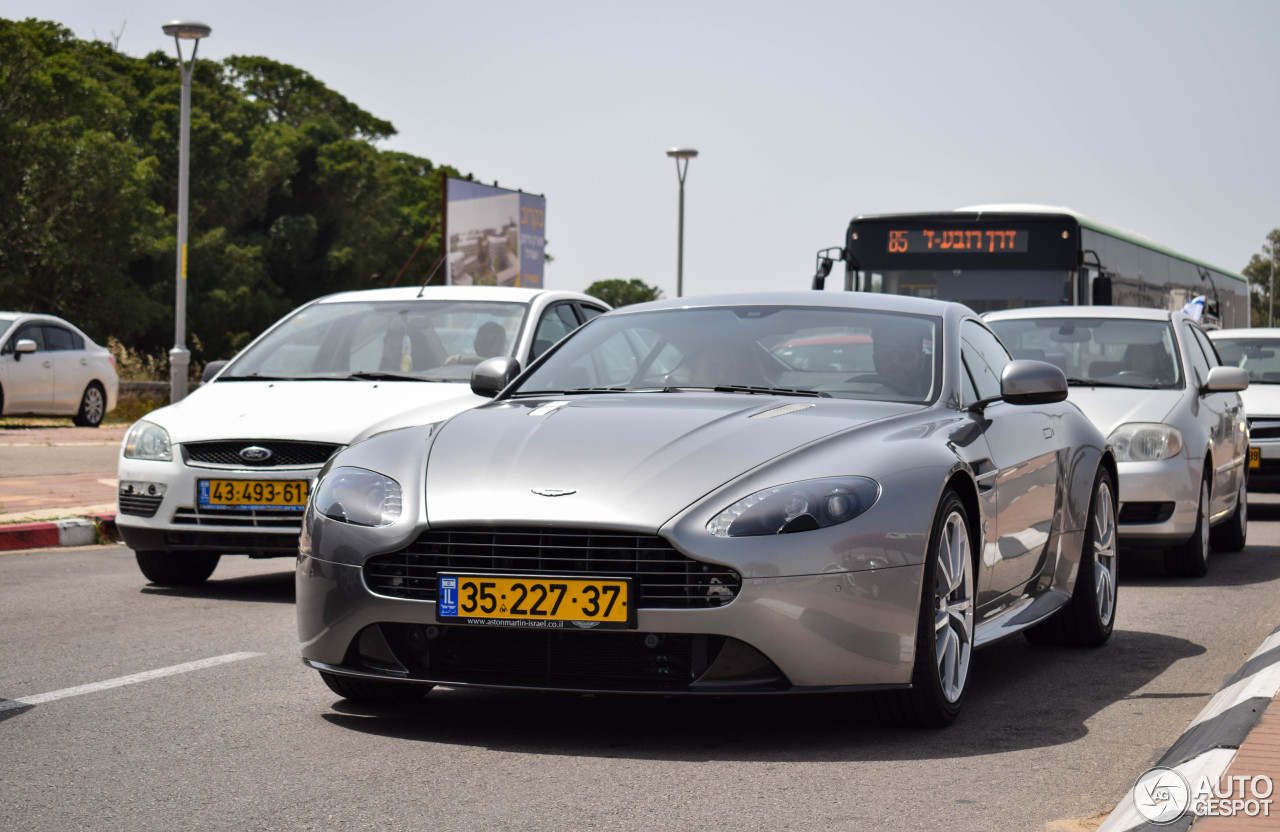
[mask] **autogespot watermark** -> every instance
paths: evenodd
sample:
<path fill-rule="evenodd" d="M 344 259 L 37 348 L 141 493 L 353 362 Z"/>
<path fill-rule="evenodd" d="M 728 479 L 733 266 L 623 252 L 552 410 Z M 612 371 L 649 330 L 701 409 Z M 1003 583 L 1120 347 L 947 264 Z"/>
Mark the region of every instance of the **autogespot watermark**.
<path fill-rule="evenodd" d="M 1271 817 L 1273 782 L 1269 776 L 1221 776 L 1216 781 L 1205 775 L 1200 776 L 1194 785 L 1176 770 L 1165 767 L 1155 767 L 1144 773 L 1133 787 L 1133 800 L 1136 809 L 1145 819 L 1155 824 L 1173 823 L 1188 812 L 1196 816 L 1231 817 L 1241 815 L 1249 817 Z"/>

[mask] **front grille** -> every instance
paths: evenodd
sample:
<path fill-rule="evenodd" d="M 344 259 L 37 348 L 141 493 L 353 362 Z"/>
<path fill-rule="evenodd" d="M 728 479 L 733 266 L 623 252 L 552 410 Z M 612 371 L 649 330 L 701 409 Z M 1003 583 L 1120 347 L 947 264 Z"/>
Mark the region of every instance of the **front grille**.
<path fill-rule="evenodd" d="M 323 465 L 342 445 L 328 443 L 268 440 L 259 441 L 249 440 L 236 440 L 189 443 L 182 445 L 188 463 L 257 468 L 274 468 Z M 246 460 L 240 456 L 240 451 L 250 447 L 260 447 L 271 451 L 271 456 L 264 460 Z"/>
<path fill-rule="evenodd" d="M 253 556 L 292 556 L 297 554 L 298 534 L 243 533 L 202 531 L 198 533 L 169 531 L 165 535 L 165 546 L 174 549 L 205 550 L 216 551 L 226 554 L 243 553 Z"/>
<path fill-rule="evenodd" d="M 1249 432 L 1251 439 L 1275 439 L 1280 438 L 1280 422 L 1274 418 L 1248 418 Z"/>
<path fill-rule="evenodd" d="M 118 510 L 121 514 L 144 517 L 154 517 L 163 499 L 163 495 L 155 496 L 150 496 L 138 494 L 130 494 L 118 493 Z"/>
<path fill-rule="evenodd" d="M 293 534 L 300 534 L 303 511 L 235 509 L 202 511 L 191 507 L 181 507 L 174 511 L 172 522 L 177 525 L 185 525 L 251 528 L 287 531 Z"/>
<path fill-rule="evenodd" d="M 427 638 L 421 625 L 381 624 L 391 650 L 412 676 L 445 682 L 567 688 L 682 690 L 704 674 L 719 654 L 727 638 L 713 635 L 525 630 L 491 627 L 432 627 L 433 637 Z"/>
<path fill-rule="evenodd" d="M 1126 502 L 1121 505 L 1118 521 L 1122 524 L 1142 524 L 1161 523 L 1167 521 L 1172 516 L 1175 506 L 1174 502 Z"/>
<path fill-rule="evenodd" d="M 437 574 L 442 571 L 478 574 L 577 575 L 607 578 L 632 577 L 637 609 L 700 609 L 721 607 L 736 597 L 741 585 L 740 574 L 729 568 L 693 560 L 676 551 L 666 540 L 658 536 L 594 530 L 497 527 L 491 528 L 435 529 L 425 532 L 404 551 L 372 557 L 364 565 L 365 582 L 373 592 L 392 597 L 436 601 Z"/>

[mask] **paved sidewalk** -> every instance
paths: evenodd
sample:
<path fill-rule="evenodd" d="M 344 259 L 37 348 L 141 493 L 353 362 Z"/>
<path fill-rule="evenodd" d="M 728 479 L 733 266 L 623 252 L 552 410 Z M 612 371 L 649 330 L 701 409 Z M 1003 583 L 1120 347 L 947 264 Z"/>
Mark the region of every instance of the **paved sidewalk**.
<path fill-rule="evenodd" d="M 93 473 L 5 476 L 6 451 L 11 459 L 39 447 L 109 446 L 118 448 L 127 427 L 76 428 L 68 426 L 5 426 L 0 429 L 0 551 L 58 546 L 80 546 L 119 540 L 115 526 L 116 502 L 116 474 L 114 470 Z"/>

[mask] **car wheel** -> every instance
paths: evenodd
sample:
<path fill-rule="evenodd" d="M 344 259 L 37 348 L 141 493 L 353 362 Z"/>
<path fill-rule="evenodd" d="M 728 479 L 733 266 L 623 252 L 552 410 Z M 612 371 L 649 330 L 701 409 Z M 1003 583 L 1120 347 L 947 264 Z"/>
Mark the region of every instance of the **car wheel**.
<path fill-rule="evenodd" d="M 880 700 L 880 716 L 890 723 L 907 727 L 939 727 L 949 724 L 959 712 L 967 690 L 974 631 L 975 578 L 969 518 L 962 502 L 954 491 L 948 489 L 943 496 L 932 525 L 924 568 L 911 689 L 886 693 Z"/>
<path fill-rule="evenodd" d="M 174 586 L 200 584 L 212 574 L 220 559 L 220 555 L 216 553 L 195 552 L 136 551 L 136 558 L 139 568 L 147 579 L 153 584 Z"/>
<path fill-rule="evenodd" d="M 1209 482 L 1207 477 L 1201 481 L 1195 531 L 1186 543 L 1165 552 L 1165 567 L 1168 574 L 1181 577 L 1201 577 L 1207 573 L 1207 565 L 1210 547 L 1209 512 Z"/>
<path fill-rule="evenodd" d="M 333 692 L 351 701 L 364 702 L 400 702 L 413 701 L 421 698 L 429 692 L 433 686 L 428 684 L 415 683 L 387 682 L 346 676 L 320 671 L 321 678 Z"/>
<path fill-rule="evenodd" d="M 84 391 L 78 412 L 73 418 L 73 423 L 78 426 L 87 427 L 97 427 L 102 423 L 106 410 L 106 399 L 104 390 L 97 381 L 90 383 Z"/>
<path fill-rule="evenodd" d="M 1247 536 L 1247 486 L 1243 483 L 1239 490 L 1237 506 L 1232 515 L 1224 522 L 1210 531 L 1210 544 L 1213 549 L 1226 552 L 1238 552 L 1245 548 Z"/>
<path fill-rule="evenodd" d="M 1025 631 L 1028 640 L 1039 645 L 1101 646 L 1109 639 L 1113 631 L 1118 595 L 1118 570 L 1117 511 L 1111 474 L 1103 468 L 1098 474 L 1091 499 L 1087 524 L 1078 571 L 1071 598 L 1063 608 L 1047 620 Z"/>

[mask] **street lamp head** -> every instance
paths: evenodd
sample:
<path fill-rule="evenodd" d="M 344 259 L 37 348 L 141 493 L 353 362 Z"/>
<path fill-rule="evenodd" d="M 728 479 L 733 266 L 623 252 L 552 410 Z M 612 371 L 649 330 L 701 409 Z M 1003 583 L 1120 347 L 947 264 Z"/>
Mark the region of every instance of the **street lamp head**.
<path fill-rule="evenodd" d="M 682 148 L 678 147 L 667 150 L 666 154 L 670 157 L 677 159 L 690 159 L 698 156 L 698 150 L 690 148 Z"/>
<path fill-rule="evenodd" d="M 181 39 L 197 40 L 208 36 L 212 33 L 211 27 L 201 22 L 193 20 L 175 20 L 163 25 L 163 30 L 166 35 Z"/>

